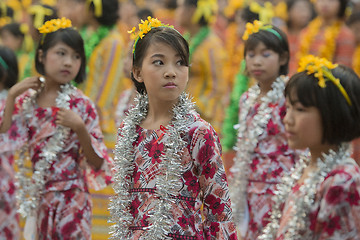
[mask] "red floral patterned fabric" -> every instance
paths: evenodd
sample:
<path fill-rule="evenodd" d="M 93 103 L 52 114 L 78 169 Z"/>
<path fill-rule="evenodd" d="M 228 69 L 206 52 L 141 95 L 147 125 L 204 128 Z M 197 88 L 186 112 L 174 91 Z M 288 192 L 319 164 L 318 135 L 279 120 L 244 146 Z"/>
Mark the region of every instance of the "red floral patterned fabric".
<path fill-rule="evenodd" d="M 105 161 L 100 169 L 96 171 L 86 161 L 85 156 L 82 152 L 77 136 L 72 130 L 69 136 L 65 141 L 65 145 L 62 151 L 58 155 L 57 160 L 53 162 L 46 179 L 44 194 L 51 192 L 61 192 L 73 189 L 78 189 L 84 192 L 88 192 L 88 187 L 98 190 L 111 183 L 111 173 L 112 161 L 107 152 L 107 149 L 103 142 L 103 136 L 99 126 L 99 119 L 94 104 L 80 90 L 76 90 L 76 93 L 70 97 L 70 109 L 79 115 L 83 120 L 90 135 L 92 145 L 95 151 Z M 0 153 L 6 152 L 16 146 L 20 147 L 26 143 L 29 145 L 29 152 L 33 166 L 39 159 L 40 153 L 51 137 L 55 133 L 56 125 L 55 121 L 58 108 L 54 107 L 46 108 L 42 108 L 36 105 L 32 116 L 26 121 L 23 113 L 22 104 L 25 98 L 29 96 L 32 90 L 28 90 L 16 99 L 15 108 L 13 116 L 13 123 L 8 134 L 0 134 L 0 137 L 3 136 L 9 137 L 7 141 L 0 145 Z M 58 218 L 66 218 L 69 223 L 76 225 L 77 216 L 54 216 L 48 220 L 53 221 Z M 61 199 L 61 194 L 52 194 L 53 197 Z M 44 232 L 42 239 L 49 239 Z M 38 221 L 38 228 L 41 229 L 40 223 L 45 224 L 41 221 Z M 58 231 L 59 229 L 54 228 L 50 231 Z M 91 214 L 91 206 L 88 206 Z M 86 203 L 91 203 L 87 200 Z M 60 215 L 60 212 L 55 213 Z"/>
<path fill-rule="evenodd" d="M 258 143 L 251 157 L 249 167 L 247 195 L 249 214 L 249 222 L 247 232 L 244 239 L 253 240 L 261 233 L 262 229 L 268 222 L 268 218 L 270 215 L 273 203 L 271 199 L 274 194 L 276 184 L 279 183 L 283 175 L 289 173 L 294 164 L 297 157 L 296 153 L 288 147 L 283 120 L 286 113 L 285 98 L 281 98 L 277 103 L 269 103 L 268 107 L 272 109 L 270 120 L 269 120 L 264 132 L 259 136 Z M 246 124 L 251 132 L 252 121 L 258 114 L 260 103 L 257 103 L 251 107 L 245 122 L 239 122 L 239 124 Z M 248 91 L 240 99 L 239 110 L 244 109 L 244 105 L 248 98 Z"/>
<path fill-rule="evenodd" d="M 187 146 L 183 149 L 182 160 L 182 164 L 184 172 L 181 179 L 183 187 L 176 197 L 174 195 L 174 201 L 172 210 L 173 222 L 169 236 L 175 239 L 194 239 L 198 240 L 233 239 L 237 239 L 235 226 L 232 220 L 232 215 L 229 198 L 227 181 L 221 158 L 221 146 L 217 135 L 211 125 L 203 120 L 196 114 L 192 114 L 188 116 L 192 119 L 187 133 L 183 135 L 183 139 L 187 142 Z M 133 143 L 135 152 L 135 157 L 134 161 L 135 167 L 132 177 L 133 186 L 131 187 L 132 201 L 130 210 L 134 218 L 133 225 L 129 228 L 133 230 L 132 239 L 141 239 L 144 232 L 144 227 L 148 226 L 149 213 L 153 207 L 154 190 L 156 188 L 154 179 L 157 174 L 160 174 L 159 163 L 163 160 L 161 156 L 164 154 L 164 144 L 167 140 L 167 134 L 164 135 L 162 130 L 146 130 L 137 125 L 137 131 L 139 135 L 137 141 Z"/>
<path fill-rule="evenodd" d="M 20 239 L 20 234 L 19 217 L 17 213 L 15 193 L 16 190 L 14 182 L 15 173 L 13 168 L 14 162 L 14 157 L 12 153 L 13 149 L 8 149 L 10 150 L 6 152 L 0 153 L 0 239 L 5 240 L 16 240 Z M 1 122 L 7 94 L 0 94 L 0 122 Z M 7 140 L 7 136 L 0 136 L 0 141 L 2 145 Z"/>
<path fill-rule="evenodd" d="M 324 240 L 329 239 L 356 240 L 360 239 L 360 170 L 358 165 L 354 162 L 335 166 L 332 170 L 326 177 L 324 181 L 317 186 L 315 198 L 307 218 L 310 223 L 309 228 L 305 230 L 303 234 L 311 234 L 311 239 Z M 299 190 L 300 185 L 294 185 L 292 192 L 288 197 L 284 206 L 283 215 L 280 221 L 280 227 L 277 234 L 277 240 L 284 240 L 284 235 L 287 230 L 287 220 L 292 216 L 293 204 L 294 199 L 304 198 Z"/>

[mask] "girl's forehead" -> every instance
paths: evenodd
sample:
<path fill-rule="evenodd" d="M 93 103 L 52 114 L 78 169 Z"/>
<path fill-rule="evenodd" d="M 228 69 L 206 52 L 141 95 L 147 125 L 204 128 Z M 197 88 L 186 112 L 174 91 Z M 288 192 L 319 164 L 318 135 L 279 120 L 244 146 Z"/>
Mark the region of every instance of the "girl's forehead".
<path fill-rule="evenodd" d="M 157 53 L 165 54 L 168 55 L 176 53 L 176 50 L 170 44 L 163 42 L 155 42 L 155 41 L 150 43 L 146 52 L 146 55 L 151 55 Z"/>

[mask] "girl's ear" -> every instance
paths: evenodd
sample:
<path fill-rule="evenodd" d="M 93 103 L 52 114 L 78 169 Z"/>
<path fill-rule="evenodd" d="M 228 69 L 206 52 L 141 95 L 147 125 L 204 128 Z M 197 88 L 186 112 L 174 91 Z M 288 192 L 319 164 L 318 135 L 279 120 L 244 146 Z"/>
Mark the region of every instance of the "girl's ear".
<path fill-rule="evenodd" d="M 141 82 L 143 82 L 141 71 L 141 69 L 136 67 L 133 67 L 132 71 L 133 73 L 133 75 L 136 81 Z"/>
<path fill-rule="evenodd" d="M 287 64 L 289 58 L 289 54 L 290 53 L 286 52 L 282 54 L 281 55 L 279 59 L 279 63 L 281 67 L 282 66 L 286 64 Z"/>
<path fill-rule="evenodd" d="M 43 51 L 43 50 L 39 49 L 41 50 L 38 50 L 38 60 L 41 64 L 44 56 Z"/>

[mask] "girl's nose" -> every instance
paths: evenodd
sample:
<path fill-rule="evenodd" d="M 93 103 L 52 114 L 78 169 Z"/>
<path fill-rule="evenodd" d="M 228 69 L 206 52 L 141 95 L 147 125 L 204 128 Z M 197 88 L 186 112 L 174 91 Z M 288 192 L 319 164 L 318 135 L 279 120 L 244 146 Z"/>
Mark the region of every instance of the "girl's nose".
<path fill-rule="evenodd" d="M 176 76 L 176 72 L 175 72 L 173 67 L 168 67 L 165 72 L 164 74 L 165 78 L 175 78 Z"/>
<path fill-rule="evenodd" d="M 286 111 L 286 113 L 284 117 L 283 121 L 285 125 L 291 125 L 293 123 L 293 119 L 291 114 L 291 110 L 288 108 Z"/>

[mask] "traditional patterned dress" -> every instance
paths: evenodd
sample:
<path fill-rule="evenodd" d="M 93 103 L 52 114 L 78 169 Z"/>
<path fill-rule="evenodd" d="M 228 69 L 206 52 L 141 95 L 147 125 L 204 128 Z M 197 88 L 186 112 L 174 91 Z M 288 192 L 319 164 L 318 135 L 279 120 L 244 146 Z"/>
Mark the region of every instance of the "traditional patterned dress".
<path fill-rule="evenodd" d="M 255 239 L 260 234 L 262 229 L 267 223 L 270 215 L 273 202 L 271 198 L 274 194 L 276 184 L 279 183 L 283 175 L 289 173 L 295 162 L 296 154 L 288 147 L 283 120 L 286 113 L 285 98 L 283 96 L 275 102 L 269 102 L 265 108 L 271 108 L 269 119 L 265 124 L 262 132 L 257 138 L 257 143 L 254 149 L 249 149 L 251 159 L 240 159 L 236 158 L 234 161 L 246 161 L 250 163 L 245 165 L 245 169 L 241 169 L 237 175 L 233 175 L 233 179 L 240 178 L 239 174 L 247 174 L 247 184 L 244 190 L 246 196 L 233 196 L 234 207 L 239 208 L 242 206 L 236 206 L 236 198 L 240 198 L 247 197 L 247 203 L 242 203 L 248 211 L 248 216 L 244 226 L 243 223 L 237 223 L 239 227 L 243 229 L 242 232 L 246 231 L 245 239 L 251 240 Z M 254 105 L 251 105 L 243 123 L 241 112 L 248 108 L 245 106 L 249 100 L 249 90 L 243 94 L 240 100 L 239 109 L 240 109 L 239 120 L 240 125 L 246 124 L 244 136 L 249 136 L 249 132 L 254 131 L 253 121 L 260 117 L 259 110 L 261 104 L 257 100 Z M 251 139 L 244 139 L 237 142 L 243 145 L 245 141 L 254 141 Z M 230 184 L 230 191 L 236 191 L 235 186 Z M 235 162 L 234 168 L 238 164 Z"/>
<path fill-rule="evenodd" d="M 104 135 L 104 140 L 108 148 L 114 148 L 116 140 L 115 113 L 116 104 L 119 96 L 122 91 L 125 90 L 123 81 L 121 81 L 123 73 L 123 66 L 122 68 L 124 52 L 124 40 L 120 33 L 113 28 L 106 37 L 104 37 L 94 49 L 88 61 L 88 70 L 87 79 L 81 87 L 85 95 L 89 97 L 95 104 L 99 111 L 101 128 Z"/>
<path fill-rule="evenodd" d="M 333 54 L 333 59 L 327 59 L 330 61 L 336 63 L 345 65 L 352 68 L 352 60 L 356 45 L 355 44 L 355 39 L 353 34 L 349 28 L 343 23 L 341 26 L 337 35 L 333 40 L 333 44 L 335 45 L 335 50 Z M 321 29 L 315 36 L 312 40 L 308 54 L 310 54 L 321 57 L 326 57 L 319 55 L 319 51 L 324 44 L 326 39 L 325 33 L 325 29 Z M 300 38 L 300 48 L 304 38 L 308 33 L 309 29 L 308 27 L 301 31 Z"/>
<path fill-rule="evenodd" d="M 221 146 L 216 133 L 212 127 L 208 123 L 201 119 L 196 112 L 187 116 L 191 120 L 187 131 L 182 138 L 186 141 L 186 146 L 183 150 L 181 162 L 184 171 L 181 178 L 182 188 L 174 198 L 172 205 L 171 214 L 173 217 L 169 236 L 175 239 L 211 240 L 220 239 L 237 239 L 235 226 L 232 220 L 232 216 L 228 191 L 227 179 L 224 170 L 221 159 Z M 130 211 L 134 219 L 130 228 L 133 233 L 131 239 L 144 239 L 143 236 L 146 226 L 149 226 L 149 217 L 154 206 L 155 176 L 160 174 L 159 164 L 162 160 L 162 156 L 164 152 L 164 144 L 167 140 L 167 134 L 164 135 L 162 130 L 146 130 L 137 125 L 136 132 L 140 135 L 133 144 L 135 152 L 135 157 L 134 161 L 135 167 L 132 176 L 132 186 L 130 190 L 131 196 L 131 204 Z"/>
<path fill-rule="evenodd" d="M 208 28 L 208 32 L 204 34 L 205 38 L 200 43 L 196 43 L 196 36 L 189 40 L 191 59 L 190 75 L 187 92 L 193 97 L 201 117 L 213 126 L 217 133 L 221 133 L 221 128 L 223 120 L 225 101 L 227 97 L 225 94 L 227 86 L 226 81 L 223 76 L 224 65 L 226 60 L 226 52 L 223 46 L 221 39 L 217 36 Z M 206 27 L 199 31 L 201 31 L 206 32 Z M 201 32 L 197 34 L 202 34 Z"/>
<path fill-rule="evenodd" d="M 40 200 L 37 219 L 37 228 L 39 239 L 90 239 L 91 231 L 91 202 L 90 195 L 88 191 L 89 187 L 96 189 L 102 188 L 111 182 L 111 160 L 107 153 L 107 149 L 103 142 L 103 137 L 99 125 L 99 119 L 94 105 L 80 90 L 76 90 L 75 94 L 71 95 L 69 101 L 71 110 L 78 114 L 83 120 L 90 135 L 92 146 L 99 157 L 104 158 L 104 163 L 100 169 L 96 170 L 86 162 L 85 156 L 82 151 L 76 134 L 71 130 L 69 137 L 65 140 L 63 150 L 57 155 L 57 161 L 54 161 L 50 168 L 47 176 L 45 176 L 46 182 L 44 192 Z M 13 118 L 13 124 L 9 132 L 9 142 L 0 145 L 0 152 L 6 151 L 7 147 L 13 144 L 27 144 L 29 153 L 33 166 L 39 160 L 42 150 L 49 140 L 56 132 L 56 126 L 55 121 L 58 108 L 54 107 L 44 108 L 35 105 L 33 113 L 31 117 L 23 115 L 22 103 L 24 99 L 32 94 L 30 89 L 16 99 L 15 108 Z"/>
<path fill-rule="evenodd" d="M 311 205 L 310 213 L 307 216 L 306 221 L 310 222 L 310 227 L 303 231 L 301 236 L 306 235 L 306 239 L 313 240 L 311 239 L 323 240 L 328 239 L 355 240 L 360 239 L 360 170 L 358 165 L 354 161 L 343 163 L 335 166 L 327 175 L 324 181 L 317 185 L 316 190 L 315 200 Z M 293 205 L 294 199 L 305 199 L 303 194 L 299 189 L 302 185 L 296 184 L 288 197 L 285 204 L 276 239 L 279 240 L 284 240 L 284 234 L 288 231 L 287 223 L 292 216 Z"/>
<path fill-rule="evenodd" d="M 0 239 L 5 240 L 16 240 L 20 239 L 20 234 L 19 217 L 17 213 L 17 210 L 15 194 L 15 186 L 14 182 L 15 178 L 15 173 L 13 167 L 14 162 L 14 158 L 13 153 L 14 149 L 10 145 L 7 151 L 0 153 Z M 2 120 L 3 112 L 5 105 L 7 94 L 7 90 L 2 90 L 0 93 L 0 123 Z M 0 136 L 0 141 L 2 145 L 9 139 L 5 136 Z"/>

